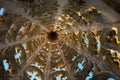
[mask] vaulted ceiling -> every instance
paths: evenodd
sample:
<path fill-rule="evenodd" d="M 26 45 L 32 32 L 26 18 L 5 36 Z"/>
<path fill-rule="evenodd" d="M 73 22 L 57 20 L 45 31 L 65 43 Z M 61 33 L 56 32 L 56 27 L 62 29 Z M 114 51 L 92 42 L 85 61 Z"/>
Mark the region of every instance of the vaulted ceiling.
<path fill-rule="evenodd" d="M 109 80 L 111 79 L 116 80 L 120 80 L 120 15 L 120 11 L 119 0 L 62 0 L 0 0 L 0 8 L 1 12 L 0 19 L 0 80 Z"/>

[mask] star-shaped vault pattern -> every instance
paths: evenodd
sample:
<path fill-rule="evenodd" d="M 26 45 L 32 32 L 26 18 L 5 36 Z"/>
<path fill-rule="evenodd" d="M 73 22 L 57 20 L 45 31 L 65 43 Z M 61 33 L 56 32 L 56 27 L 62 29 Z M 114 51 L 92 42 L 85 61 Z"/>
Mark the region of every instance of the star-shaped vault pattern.
<path fill-rule="evenodd" d="M 0 14 L 0 80 L 110 80 L 108 79 L 119 80 L 120 78 L 120 26 L 119 22 L 116 22 L 117 18 L 112 17 L 108 11 L 104 12 L 110 8 L 105 7 L 105 9 L 101 9 L 94 0 L 0 0 L 0 10 L 2 10 Z M 102 2 L 98 0 L 102 6 L 106 6 L 106 4 Z M 114 14 L 115 15 L 118 13 Z"/>

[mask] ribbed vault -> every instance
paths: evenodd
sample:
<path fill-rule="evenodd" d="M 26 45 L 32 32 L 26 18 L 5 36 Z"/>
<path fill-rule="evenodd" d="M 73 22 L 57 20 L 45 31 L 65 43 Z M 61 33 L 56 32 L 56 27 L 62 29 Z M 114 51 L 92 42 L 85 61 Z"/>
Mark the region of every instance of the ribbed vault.
<path fill-rule="evenodd" d="M 0 80 L 108 80 L 109 78 L 113 78 L 116 80 L 120 80 L 120 26 L 119 21 L 116 17 L 116 20 L 111 20 L 114 19 L 112 16 L 120 15 L 115 11 L 111 13 L 107 11 L 101 9 L 95 5 L 92 4 L 96 3 L 89 0 L 0 0 L 0 7 L 5 10 L 1 16 L 0 14 Z M 104 8 L 112 11 L 111 7 L 106 7 Z M 102 0 L 100 5 L 106 6 L 106 3 L 102 4 Z"/>

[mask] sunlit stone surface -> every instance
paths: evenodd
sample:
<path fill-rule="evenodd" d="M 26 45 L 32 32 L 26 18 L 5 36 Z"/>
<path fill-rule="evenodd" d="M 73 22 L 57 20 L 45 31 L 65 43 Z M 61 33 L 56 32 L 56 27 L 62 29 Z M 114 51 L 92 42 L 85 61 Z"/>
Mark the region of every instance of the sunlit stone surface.
<path fill-rule="evenodd" d="M 120 17 L 119 13 L 116 12 L 110 7 L 101 0 L 0 0 L 0 80 L 120 80 L 120 24 L 120 20 L 116 16 Z"/>

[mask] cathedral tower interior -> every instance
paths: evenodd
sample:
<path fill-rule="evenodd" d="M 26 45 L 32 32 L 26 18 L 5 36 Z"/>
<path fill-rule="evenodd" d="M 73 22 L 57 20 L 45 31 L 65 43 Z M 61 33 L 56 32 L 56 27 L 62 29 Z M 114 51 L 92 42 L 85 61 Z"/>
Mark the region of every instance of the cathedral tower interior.
<path fill-rule="evenodd" d="M 0 80 L 120 80 L 120 0 L 0 0 Z"/>

